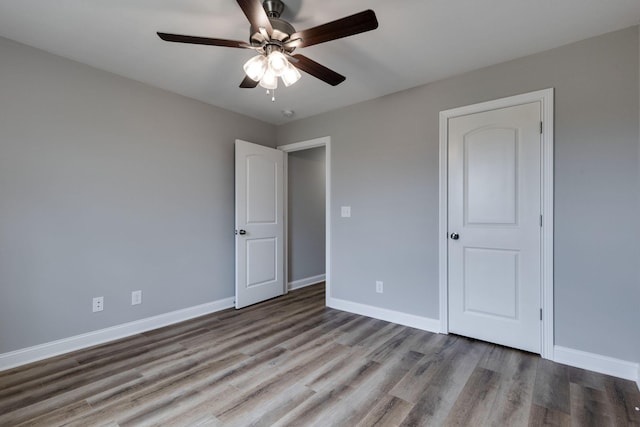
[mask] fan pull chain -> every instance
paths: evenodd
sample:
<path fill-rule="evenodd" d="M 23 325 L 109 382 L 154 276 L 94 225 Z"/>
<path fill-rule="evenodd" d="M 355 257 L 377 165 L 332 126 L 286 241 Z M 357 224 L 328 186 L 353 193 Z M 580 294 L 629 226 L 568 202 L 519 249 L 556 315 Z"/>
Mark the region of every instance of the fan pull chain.
<path fill-rule="evenodd" d="M 273 91 L 267 90 L 266 89 L 266 94 L 269 95 L 271 94 L 272 97 L 271 98 L 272 102 L 275 102 L 275 89 L 271 90 Z"/>

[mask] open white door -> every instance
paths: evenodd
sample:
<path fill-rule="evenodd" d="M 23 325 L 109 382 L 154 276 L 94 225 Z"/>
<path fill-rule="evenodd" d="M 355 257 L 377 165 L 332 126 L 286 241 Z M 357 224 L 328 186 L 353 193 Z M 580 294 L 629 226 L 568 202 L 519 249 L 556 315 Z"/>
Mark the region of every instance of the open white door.
<path fill-rule="evenodd" d="M 283 175 L 284 153 L 278 150 L 239 140 L 235 142 L 235 174 L 236 280 L 236 308 L 240 308 L 284 294 L 284 186 Z"/>
<path fill-rule="evenodd" d="M 461 116 L 449 120 L 449 208 L 449 254 L 449 331 L 456 333 L 537 353 L 541 352 L 541 145 L 541 102 L 531 103 Z"/>

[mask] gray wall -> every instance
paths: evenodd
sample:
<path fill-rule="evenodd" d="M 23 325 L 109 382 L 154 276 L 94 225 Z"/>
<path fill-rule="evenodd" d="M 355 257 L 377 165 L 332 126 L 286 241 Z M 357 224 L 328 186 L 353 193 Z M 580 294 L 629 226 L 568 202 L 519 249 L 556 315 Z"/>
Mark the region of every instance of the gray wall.
<path fill-rule="evenodd" d="M 0 38 L 0 234 L 0 353 L 22 348 L 142 318 L 233 296 L 234 267 L 234 139 L 238 138 L 273 146 L 275 141 L 275 126 L 153 88 Z M 91 297 L 104 295 L 106 307 L 102 313 L 91 314 Z M 130 306 L 130 291 L 143 290 L 143 305 Z"/>
<path fill-rule="evenodd" d="M 637 26 L 580 42 L 284 125 L 278 128 L 278 145 L 329 135 L 332 139 L 332 297 L 438 319 L 438 113 L 442 110 L 550 87 L 555 87 L 555 344 L 632 361 L 639 361 L 640 347 L 638 308 L 639 295 L 640 209 L 638 205 L 639 81 L 639 39 Z M 352 205 L 352 218 L 339 217 L 340 205 Z M 385 280 L 385 294 L 376 294 L 374 280 Z"/>
<path fill-rule="evenodd" d="M 325 147 L 314 148 L 288 153 L 288 281 L 290 282 L 315 276 L 325 274 L 325 151 Z"/>
<path fill-rule="evenodd" d="M 556 228 L 555 233 L 556 341 L 559 345 L 640 362 L 639 312 L 640 290 L 640 200 L 639 34 L 636 27 L 473 72 L 279 127 L 266 124 L 1 39 L 0 60 L 0 354 L 5 352 L 223 298 L 233 296 L 233 160 L 233 140 L 239 138 L 271 146 L 330 135 L 332 139 L 332 227 L 333 297 L 434 318 L 438 318 L 437 252 L 438 176 L 438 111 L 548 87 L 556 87 Z M 90 313 L 91 297 L 105 295 L 105 312 Z M 130 290 L 143 289 L 143 305 L 129 306 Z M 352 205 L 352 218 L 339 218 L 340 205 Z M 385 280 L 385 294 L 375 294 L 374 280 Z"/>

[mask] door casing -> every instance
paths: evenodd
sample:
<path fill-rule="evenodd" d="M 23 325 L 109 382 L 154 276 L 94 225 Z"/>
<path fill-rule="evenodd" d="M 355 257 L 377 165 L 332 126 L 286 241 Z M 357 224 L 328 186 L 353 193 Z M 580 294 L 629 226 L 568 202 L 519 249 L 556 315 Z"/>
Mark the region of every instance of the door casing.
<path fill-rule="evenodd" d="M 445 334 L 449 333 L 448 320 L 448 193 L 448 122 L 451 118 L 534 102 L 541 102 L 542 131 L 541 170 L 542 212 L 541 281 L 542 324 L 541 333 L 541 357 L 553 360 L 554 330 L 553 283 L 553 117 L 554 89 L 550 88 L 542 90 L 452 109 L 440 112 L 439 123 L 439 302 L 440 332 Z"/>

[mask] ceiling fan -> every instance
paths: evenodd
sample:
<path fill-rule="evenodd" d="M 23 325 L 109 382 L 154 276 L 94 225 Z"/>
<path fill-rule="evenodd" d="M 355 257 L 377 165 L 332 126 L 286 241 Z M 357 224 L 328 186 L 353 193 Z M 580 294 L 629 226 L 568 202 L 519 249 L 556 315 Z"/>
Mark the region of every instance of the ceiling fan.
<path fill-rule="evenodd" d="M 296 48 L 306 47 L 349 36 L 376 29 L 379 25 L 375 14 L 371 9 L 302 31 L 298 31 L 288 22 L 280 18 L 285 6 L 281 0 L 266 0 L 262 3 L 258 0 L 236 0 L 249 21 L 250 25 L 250 42 L 173 34 L 158 32 L 158 36 L 164 41 L 247 49 L 254 49 L 258 54 L 245 63 L 244 68 L 246 75 L 239 87 L 244 88 L 253 88 L 259 85 L 269 90 L 276 90 L 279 76 L 287 87 L 300 79 L 299 69 L 331 85 L 335 86 L 343 82 L 346 77 L 302 55 L 293 53 Z"/>

